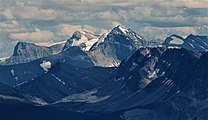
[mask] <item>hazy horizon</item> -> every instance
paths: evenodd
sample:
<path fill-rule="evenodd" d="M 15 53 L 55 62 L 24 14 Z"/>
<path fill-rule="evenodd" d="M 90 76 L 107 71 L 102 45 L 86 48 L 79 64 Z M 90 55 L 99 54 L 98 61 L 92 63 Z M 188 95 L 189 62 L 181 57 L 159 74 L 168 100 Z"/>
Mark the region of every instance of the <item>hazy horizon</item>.
<path fill-rule="evenodd" d="M 0 0 L 0 37 L 0 57 L 8 56 L 12 54 L 15 44 L 19 41 L 36 43 L 41 44 L 58 42 L 67 40 L 75 30 L 83 30 L 95 33 L 102 33 L 110 30 L 114 27 L 120 24 L 135 31 L 146 39 L 163 39 L 172 34 L 177 34 L 181 36 L 186 36 L 190 34 L 201 35 L 207 35 L 208 29 L 208 21 L 206 0 L 197 0 L 199 1 L 191 0 L 160 0 L 156 1 L 152 0 L 144 1 L 146 0 L 107 0 L 103 1 L 99 0 L 73 0 L 69 1 L 63 0 L 16 0 L 18 1 L 10 0 Z"/>

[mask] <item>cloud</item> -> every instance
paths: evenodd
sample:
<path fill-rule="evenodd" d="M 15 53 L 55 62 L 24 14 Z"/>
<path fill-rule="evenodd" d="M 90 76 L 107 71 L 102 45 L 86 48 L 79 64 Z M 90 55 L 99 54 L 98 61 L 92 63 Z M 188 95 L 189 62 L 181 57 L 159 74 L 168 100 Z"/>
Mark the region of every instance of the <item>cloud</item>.
<path fill-rule="evenodd" d="M 208 17 L 196 17 L 192 19 L 194 20 L 198 25 L 208 25 Z M 208 11 L 207 11 L 208 12 Z M 208 13 L 207 14 L 208 14 Z"/>
<path fill-rule="evenodd" d="M 168 1 L 160 2 L 159 4 L 163 6 L 176 7 L 181 7 L 196 8 L 207 8 L 207 0 L 196 0 L 198 1 L 194 0 L 174 0 L 172 1 Z"/>
<path fill-rule="evenodd" d="M 3 57 L 7 57 L 13 53 L 13 50 L 16 43 L 16 41 L 5 42 L 1 41 L 0 44 L 0 58 Z"/>
<path fill-rule="evenodd" d="M 0 22 L 0 28 L 3 29 L 10 29 L 19 28 L 20 26 L 20 24 L 15 20 L 11 20 L 13 21 Z"/>
<path fill-rule="evenodd" d="M 56 37 L 53 32 L 45 30 L 42 30 L 42 31 L 38 29 L 34 29 L 36 30 L 32 32 L 17 33 L 13 33 L 9 34 L 9 38 L 22 41 L 22 40 L 25 41 L 29 41 L 27 40 L 33 41 L 37 41 L 35 42 L 40 41 L 47 41 L 56 39 Z"/>
<path fill-rule="evenodd" d="M 100 20 L 113 20 L 118 19 L 118 16 L 113 14 L 113 13 L 109 11 L 104 11 L 106 12 L 101 12 L 97 13 L 96 18 Z"/>
<path fill-rule="evenodd" d="M 17 21 L 15 20 L 7 20 L 9 21 L 0 22 L 0 28 L 2 33 L 0 34 L 5 34 L 17 32 L 25 32 L 29 30 L 25 28 Z"/>
<path fill-rule="evenodd" d="M 138 3 L 138 0 L 70 0 L 70 2 L 69 2 L 65 0 L 54 0 L 53 3 L 56 4 L 62 4 L 62 5 L 64 4 L 70 6 L 79 6 L 83 5 L 92 6 L 130 6 L 135 4 L 133 3 Z"/>
<path fill-rule="evenodd" d="M 6 18 L 7 19 L 15 19 L 15 18 L 11 10 L 7 9 L 5 9 L 2 13 L 2 17 Z"/>
<path fill-rule="evenodd" d="M 195 4 L 198 6 L 205 5 L 203 0 L 198 1 L 192 0 L 188 0 L 189 2 L 182 0 L 160 0 L 156 1 L 152 0 L 144 1 L 146 0 L 113 0 L 115 1 L 109 0 L 104 1 L 100 0 L 71 0 L 70 2 L 65 0 L 52 0 L 54 1 L 49 0 L 38 2 L 23 0 L 15 3 L 17 4 L 7 8 L 7 11 L 10 11 L 13 16 L 23 20 L 30 20 L 35 22 L 33 23 L 40 23 L 41 20 L 46 21 L 51 21 L 55 22 L 59 24 L 67 22 L 77 22 L 102 21 L 111 22 L 116 21 L 120 22 L 133 21 L 140 22 L 145 24 L 149 24 L 153 26 L 171 27 L 186 26 L 193 26 L 198 25 L 197 22 L 193 21 L 193 18 L 198 17 L 207 17 L 207 14 L 195 14 L 195 16 L 192 16 L 193 11 L 198 11 L 197 9 L 205 8 L 203 6 L 199 7 L 188 7 L 186 6 L 191 6 Z M 157 25 L 156 22 L 158 22 L 163 25 Z M 192 9 L 191 13 L 187 8 L 188 9 Z M 207 12 L 207 9 L 204 11 L 202 12 Z"/>
<path fill-rule="evenodd" d="M 13 15 L 18 18 L 23 19 L 39 20 L 52 20 L 56 19 L 56 11 L 52 9 L 43 9 L 38 7 L 34 7 L 28 6 L 21 7 L 15 6 L 17 7 L 11 7 L 12 12 L 13 10 Z"/>
<path fill-rule="evenodd" d="M 111 28 L 113 28 L 119 25 L 121 25 L 121 23 L 117 21 L 114 21 L 110 23 Z"/>
<path fill-rule="evenodd" d="M 144 28 L 138 30 L 138 33 L 142 35 L 144 35 L 145 38 L 150 39 L 163 39 L 163 40 L 167 37 L 173 34 L 176 34 L 184 37 L 190 34 L 195 34 L 199 33 L 197 31 L 198 28 L 194 27 L 174 27 L 166 28 L 162 27 L 162 28 L 160 27 L 147 26 L 143 27 Z"/>

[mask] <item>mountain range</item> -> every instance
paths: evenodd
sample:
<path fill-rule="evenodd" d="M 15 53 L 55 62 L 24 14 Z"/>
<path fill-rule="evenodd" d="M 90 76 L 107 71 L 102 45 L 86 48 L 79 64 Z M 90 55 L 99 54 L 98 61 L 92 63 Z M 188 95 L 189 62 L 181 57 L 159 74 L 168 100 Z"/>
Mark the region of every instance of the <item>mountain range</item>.
<path fill-rule="evenodd" d="M 1 119 L 7 120 L 16 119 L 20 119 L 43 120 L 47 119 L 54 120 L 66 120 L 70 119 L 77 120 L 169 120 L 207 120 L 208 116 L 208 62 L 208 36 L 190 35 L 185 38 L 174 34 L 168 37 L 164 41 L 158 40 L 147 40 L 132 30 L 119 25 L 112 29 L 109 33 L 105 33 L 101 35 L 96 35 L 86 31 L 77 31 L 65 42 L 48 47 L 44 46 L 39 46 L 32 43 L 19 42 L 14 49 L 13 55 L 0 64 L 0 107 Z M 9 115 L 12 111 L 16 115 Z"/>

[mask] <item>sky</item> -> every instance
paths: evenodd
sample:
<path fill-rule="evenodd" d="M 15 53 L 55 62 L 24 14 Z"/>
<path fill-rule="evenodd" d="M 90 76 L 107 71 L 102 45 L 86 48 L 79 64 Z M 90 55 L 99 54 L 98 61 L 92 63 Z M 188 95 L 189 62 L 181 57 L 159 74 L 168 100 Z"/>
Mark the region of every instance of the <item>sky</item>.
<path fill-rule="evenodd" d="M 0 57 L 4 57 L 12 55 L 15 44 L 19 41 L 36 43 L 42 45 L 48 45 L 56 42 L 65 41 L 72 35 L 74 31 L 81 30 L 88 31 L 97 34 L 101 34 L 106 32 L 118 25 L 122 25 L 133 30 L 148 40 L 155 39 L 164 39 L 172 34 L 177 34 L 184 37 L 190 34 L 201 35 L 208 35 L 208 0 L 0 0 Z"/>

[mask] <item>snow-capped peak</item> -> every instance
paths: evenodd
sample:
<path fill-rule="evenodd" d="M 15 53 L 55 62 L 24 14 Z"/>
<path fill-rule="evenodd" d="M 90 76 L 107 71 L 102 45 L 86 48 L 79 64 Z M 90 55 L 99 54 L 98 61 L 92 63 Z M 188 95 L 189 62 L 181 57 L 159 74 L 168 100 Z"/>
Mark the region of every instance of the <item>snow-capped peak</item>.
<path fill-rule="evenodd" d="M 130 30 L 120 25 L 116 26 L 116 27 L 112 29 L 111 33 L 117 34 L 121 34 L 126 35 L 130 32 Z"/>
<path fill-rule="evenodd" d="M 93 35 L 95 34 L 85 31 L 75 31 L 71 38 L 69 39 L 68 40 L 66 44 L 65 45 L 63 50 L 65 51 L 66 50 L 71 46 L 80 46 L 80 48 L 84 51 L 89 51 L 93 44 L 94 44 L 98 41 L 99 37 L 98 35 Z"/>
<path fill-rule="evenodd" d="M 89 40 L 97 38 L 99 36 L 97 36 L 92 33 L 85 31 L 75 31 L 72 36 L 71 38 L 77 40 L 83 39 L 81 40 L 85 39 L 89 41 Z"/>
<path fill-rule="evenodd" d="M 130 37 L 132 39 L 137 39 L 144 40 L 144 38 L 135 32 L 130 29 L 128 29 L 120 25 L 117 26 L 111 30 L 110 34 L 118 34 Z"/>

